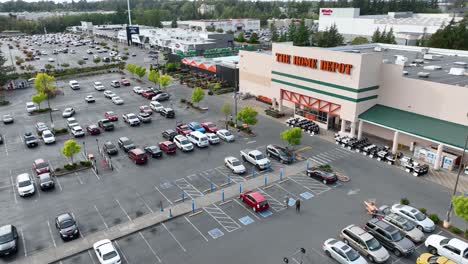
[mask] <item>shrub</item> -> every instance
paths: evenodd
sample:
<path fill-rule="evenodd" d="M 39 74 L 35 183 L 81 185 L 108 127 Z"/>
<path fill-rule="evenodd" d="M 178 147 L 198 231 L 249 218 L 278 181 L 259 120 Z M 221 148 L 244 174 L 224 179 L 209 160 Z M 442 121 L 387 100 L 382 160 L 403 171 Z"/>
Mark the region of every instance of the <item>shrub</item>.
<path fill-rule="evenodd" d="M 464 237 L 467 238 L 468 238 L 468 229 L 465 229 L 464 233 Z"/>
<path fill-rule="evenodd" d="M 430 214 L 428 217 L 436 224 L 440 223 L 440 219 L 438 215 L 436 214 Z"/>
<path fill-rule="evenodd" d="M 62 170 L 62 168 L 57 168 L 56 167 L 55 172 L 61 172 Z"/>
<path fill-rule="evenodd" d="M 424 214 L 426 215 L 427 213 L 427 209 L 425 208 L 419 208 L 419 211 Z"/>
<path fill-rule="evenodd" d="M 409 199 L 405 197 L 400 199 L 400 204 L 405 205 L 409 205 L 410 203 Z"/>
<path fill-rule="evenodd" d="M 332 172 L 333 171 L 330 165 L 327 164 L 319 166 L 319 168 L 323 170 L 328 172 Z"/>
<path fill-rule="evenodd" d="M 72 170 L 76 169 L 77 166 L 76 163 L 72 163 L 74 164 L 66 164 L 64 165 L 64 169 L 69 171 Z"/>
<path fill-rule="evenodd" d="M 80 165 L 86 167 L 90 167 L 92 164 L 92 162 L 90 161 L 80 161 Z"/>
<path fill-rule="evenodd" d="M 211 95 L 209 96 L 213 95 L 213 91 L 211 90 L 209 90 L 208 93 L 208 95 Z"/>
<path fill-rule="evenodd" d="M 461 234 L 462 232 L 462 230 L 457 227 L 453 226 L 451 226 L 450 228 L 449 226 L 449 231 L 450 231 L 455 234 Z"/>
<path fill-rule="evenodd" d="M 55 127 L 52 131 L 53 134 L 63 134 L 68 132 L 68 129 L 66 128 L 61 128 L 55 129 Z"/>
<path fill-rule="evenodd" d="M 10 102 L 6 100 L 2 100 L 1 102 L 0 100 L 0 106 L 3 106 L 11 104 L 10 103 Z"/>
<path fill-rule="evenodd" d="M 181 103 L 186 103 L 186 99 L 182 98 L 180 100 Z"/>

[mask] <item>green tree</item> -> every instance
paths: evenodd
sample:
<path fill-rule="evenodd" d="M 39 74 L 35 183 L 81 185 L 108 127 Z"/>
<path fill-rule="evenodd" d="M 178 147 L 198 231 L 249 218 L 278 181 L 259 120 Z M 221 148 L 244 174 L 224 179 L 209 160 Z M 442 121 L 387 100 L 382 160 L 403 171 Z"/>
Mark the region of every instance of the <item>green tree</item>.
<path fill-rule="evenodd" d="M 357 45 L 370 43 L 369 42 L 369 41 L 366 37 L 360 36 L 356 37 L 351 41 L 352 46 L 353 45 Z"/>
<path fill-rule="evenodd" d="M 201 101 L 202 101 L 205 95 L 205 93 L 203 89 L 199 87 L 196 87 L 192 92 L 192 97 L 191 99 L 192 103 L 197 104 Z"/>
<path fill-rule="evenodd" d="M 378 27 L 374 32 L 371 38 L 372 43 L 379 43 L 381 41 L 382 35 Z"/>
<path fill-rule="evenodd" d="M 455 214 L 465 220 L 465 222 L 468 222 L 468 196 L 462 195 L 458 195 L 460 196 L 455 196 L 452 198 L 452 202 Z"/>
<path fill-rule="evenodd" d="M 391 29 L 386 33 L 385 39 L 385 42 L 383 43 L 392 44 L 396 44 L 395 36 L 394 35 L 393 28 L 389 28 Z"/>
<path fill-rule="evenodd" d="M 217 28 L 216 31 L 218 33 L 222 33 L 225 31 L 221 28 Z"/>
<path fill-rule="evenodd" d="M 258 43 L 258 37 L 256 32 L 253 32 L 250 37 L 248 43 L 254 44 Z"/>
<path fill-rule="evenodd" d="M 257 122 L 257 111 L 253 108 L 249 106 L 245 107 L 243 107 L 237 114 L 237 119 L 244 123 L 248 125 L 255 125 Z"/>
<path fill-rule="evenodd" d="M 178 19 L 174 18 L 171 23 L 171 28 L 177 28 L 178 26 L 177 20 Z"/>
<path fill-rule="evenodd" d="M 71 65 L 68 63 L 63 63 L 60 65 L 64 68 L 67 68 Z"/>
<path fill-rule="evenodd" d="M 39 94 L 45 94 L 47 99 L 48 107 L 50 110 L 50 99 L 56 89 L 54 85 L 55 79 L 54 77 L 49 75 L 46 73 L 38 73 L 35 78 L 34 83 L 34 88 L 37 92 Z"/>
<path fill-rule="evenodd" d="M 310 32 L 308 28 L 306 27 L 304 18 L 300 22 L 296 32 L 296 35 L 293 41 L 294 45 L 299 46 L 309 46 L 310 44 Z"/>
<path fill-rule="evenodd" d="M 206 31 L 211 32 L 215 32 L 216 30 L 215 26 L 206 26 Z"/>
<path fill-rule="evenodd" d="M 49 71 L 53 69 L 54 68 L 56 67 L 50 64 L 46 64 L 44 67 L 46 71 Z"/>
<path fill-rule="evenodd" d="M 468 16 L 464 16 L 466 17 L 459 22 L 455 22 L 453 18 L 448 25 L 438 30 L 430 37 L 428 42 L 428 46 L 436 48 L 454 49 L 463 50 L 468 50 Z"/>
<path fill-rule="evenodd" d="M 168 74 L 164 74 L 159 77 L 159 82 L 160 86 L 164 89 L 166 89 L 166 87 L 170 84 L 172 80 L 170 76 Z"/>
<path fill-rule="evenodd" d="M 320 47 L 334 47 L 338 46 L 343 45 L 344 40 L 343 36 L 339 33 L 335 24 L 334 23 L 331 27 L 322 32 L 318 32 L 315 36 L 316 45 Z"/>
<path fill-rule="evenodd" d="M 136 74 L 139 78 L 140 79 L 144 76 L 146 72 L 146 68 L 141 66 L 136 66 L 135 71 Z"/>
<path fill-rule="evenodd" d="M 226 103 L 224 104 L 223 104 L 220 110 L 222 114 L 223 113 L 225 117 L 226 130 L 227 128 L 228 130 L 228 116 L 232 113 L 231 106 L 230 104 Z"/>
<path fill-rule="evenodd" d="M 5 64 L 7 61 L 7 60 L 3 55 L 2 51 L 0 49 L 0 86 L 2 86 L 7 82 L 9 78 L 8 75 L 15 69 L 14 66 L 5 66 Z"/>
<path fill-rule="evenodd" d="M 136 68 L 137 66 L 133 64 L 128 64 L 127 63 L 126 68 L 132 75 L 133 76 L 134 76 L 136 72 Z"/>
<path fill-rule="evenodd" d="M 32 95 L 32 97 L 31 98 L 34 103 L 37 104 L 39 109 L 41 108 L 40 105 L 47 97 L 48 96 L 44 93 L 39 93 Z"/>
<path fill-rule="evenodd" d="M 148 73 L 148 81 L 153 82 L 156 87 L 157 84 L 159 88 L 160 87 L 159 84 L 159 79 L 160 75 L 158 70 L 150 70 Z"/>
<path fill-rule="evenodd" d="M 240 42 L 246 42 L 246 40 L 244 36 L 244 34 L 245 33 L 241 32 L 237 35 L 239 36 L 235 39 L 235 41 Z"/>
<path fill-rule="evenodd" d="M 77 63 L 81 66 L 85 64 L 86 62 L 83 60 L 78 60 Z"/>
<path fill-rule="evenodd" d="M 272 35 L 271 40 L 273 42 L 278 42 L 280 38 L 279 34 L 278 33 L 277 29 L 274 24 L 273 22 L 270 27 L 270 31 Z"/>
<path fill-rule="evenodd" d="M 97 57 L 93 59 L 93 61 L 95 64 L 99 64 L 97 63 L 101 62 L 101 58 L 99 57 Z"/>
<path fill-rule="evenodd" d="M 66 140 L 63 147 L 61 150 L 62 153 L 65 157 L 70 158 L 72 164 L 74 162 L 73 159 L 74 155 L 79 153 L 81 151 L 81 147 L 76 141 L 72 140 Z"/>
<path fill-rule="evenodd" d="M 288 146 L 292 146 L 293 147 L 301 144 L 302 132 L 301 128 L 294 127 L 296 128 L 291 128 L 282 132 L 280 135 L 283 140 L 288 143 Z"/>
<path fill-rule="evenodd" d="M 287 37 L 287 41 L 294 41 L 296 36 L 296 27 L 295 23 L 291 20 L 291 22 L 288 29 Z"/>

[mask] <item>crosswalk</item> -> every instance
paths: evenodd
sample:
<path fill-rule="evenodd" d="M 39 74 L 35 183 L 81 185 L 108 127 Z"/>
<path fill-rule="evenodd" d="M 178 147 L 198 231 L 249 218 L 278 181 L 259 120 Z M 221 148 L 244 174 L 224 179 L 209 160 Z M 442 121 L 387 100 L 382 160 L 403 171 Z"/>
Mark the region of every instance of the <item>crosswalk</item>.
<path fill-rule="evenodd" d="M 339 159 L 344 158 L 355 152 L 342 148 L 334 148 L 334 149 L 309 157 L 309 159 L 316 163 L 320 165 L 330 164 L 330 163 Z"/>

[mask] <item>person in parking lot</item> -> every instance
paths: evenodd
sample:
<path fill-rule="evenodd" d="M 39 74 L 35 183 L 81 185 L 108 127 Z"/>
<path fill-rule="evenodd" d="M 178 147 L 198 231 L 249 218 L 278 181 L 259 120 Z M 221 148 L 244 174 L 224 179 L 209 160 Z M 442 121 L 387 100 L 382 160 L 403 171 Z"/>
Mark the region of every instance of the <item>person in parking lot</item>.
<path fill-rule="evenodd" d="M 297 199 L 295 203 L 296 207 L 296 212 L 299 213 L 300 213 L 300 209 L 301 205 L 300 199 Z"/>

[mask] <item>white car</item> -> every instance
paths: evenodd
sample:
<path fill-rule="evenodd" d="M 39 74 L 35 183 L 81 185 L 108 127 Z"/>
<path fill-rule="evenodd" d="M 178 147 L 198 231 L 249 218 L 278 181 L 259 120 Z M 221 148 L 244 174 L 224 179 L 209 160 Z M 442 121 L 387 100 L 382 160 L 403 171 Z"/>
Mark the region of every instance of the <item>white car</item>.
<path fill-rule="evenodd" d="M 85 135 L 84 131 L 83 130 L 80 126 L 75 126 L 71 127 L 71 131 L 70 129 L 72 135 L 76 138 L 77 137 L 81 137 Z"/>
<path fill-rule="evenodd" d="M 55 143 L 55 138 L 51 131 L 49 130 L 45 130 L 43 131 L 42 132 L 42 138 L 45 144 L 51 144 Z"/>
<path fill-rule="evenodd" d="M 160 103 L 156 101 L 151 101 L 150 104 L 150 108 L 155 112 L 159 112 L 164 109 L 164 106 Z"/>
<path fill-rule="evenodd" d="M 76 90 L 80 89 L 80 87 L 79 83 L 75 80 L 71 80 L 69 83 L 69 85 L 71 89 Z"/>
<path fill-rule="evenodd" d="M 182 135 L 178 135 L 174 137 L 173 141 L 176 145 L 177 147 L 183 151 L 192 151 L 194 148 L 193 144 L 184 136 Z"/>
<path fill-rule="evenodd" d="M 113 96 L 115 97 L 111 97 L 113 98 L 111 99 L 113 103 L 117 105 L 121 105 L 124 104 L 124 100 L 122 99 L 118 96 Z"/>
<path fill-rule="evenodd" d="M 459 239 L 455 238 L 447 238 L 443 236 L 433 234 L 435 235 L 431 235 L 426 239 L 425 244 L 431 254 L 436 255 L 444 256 L 451 260 L 452 260 L 458 264 L 468 264 L 468 243 Z"/>
<path fill-rule="evenodd" d="M 230 169 L 233 173 L 237 174 L 241 174 L 245 173 L 246 169 L 242 162 L 236 158 L 232 156 L 231 156 L 224 158 L 224 163 L 226 167 Z"/>
<path fill-rule="evenodd" d="M 36 105 L 32 102 L 27 102 L 26 105 L 26 109 L 28 113 L 31 113 L 37 110 L 37 109 Z"/>
<path fill-rule="evenodd" d="M 103 93 L 105 97 L 110 99 L 111 98 L 115 97 L 116 95 L 115 93 L 109 90 L 105 90 L 107 91 L 103 91 L 105 92 Z"/>
<path fill-rule="evenodd" d="M 48 58 L 48 62 L 55 62 L 55 59 L 53 58 Z"/>
<path fill-rule="evenodd" d="M 220 143 L 220 139 L 216 134 L 212 133 L 207 133 L 205 134 L 208 138 L 208 140 L 210 144 L 216 144 Z"/>
<path fill-rule="evenodd" d="M 73 49 L 71 50 L 70 51 L 71 54 L 75 54 L 77 52 Z"/>
<path fill-rule="evenodd" d="M 74 115 L 75 114 L 75 110 L 71 107 L 68 107 L 67 109 L 66 107 L 62 114 L 62 117 L 67 118 L 68 118 Z"/>
<path fill-rule="evenodd" d="M 132 126 L 136 126 L 140 125 L 140 120 L 136 115 L 132 113 L 127 113 L 129 114 L 124 114 L 123 117 L 124 122 L 128 123 L 129 124 Z"/>
<path fill-rule="evenodd" d="M 106 90 L 105 89 L 104 85 L 100 82 L 94 82 L 94 86 L 95 90 L 100 91 Z"/>
<path fill-rule="evenodd" d="M 367 261 L 355 250 L 341 241 L 331 238 L 325 241 L 322 247 L 328 257 L 332 258 L 339 263 L 344 264 L 367 264 Z"/>
<path fill-rule="evenodd" d="M 225 129 L 220 129 L 222 130 L 218 130 L 216 133 L 219 137 L 220 138 L 228 142 L 231 142 L 235 141 L 235 138 L 233 134 L 229 131 Z"/>
<path fill-rule="evenodd" d="M 121 263 L 121 259 L 119 254 L 109 239 L 105 239 L 97 242 L 93 244 L 93 248 L 96 255 L 98 259 L 101 264 L 119 264 Z"/>
<path fill-rule="evenodd" d="M 17 185 L 18 194 L 22 197 L 26 196 L 27 195 L 31 195 L 35 193 L 35 186 L 33 182 L 33 181 L 28 173 L 22 173 L 17 176 L 16 187 Z"/>
<path fill-rule="evenodd" d="M 394 204 L 391 209 L 391 211 L 409 220 L 414 223 L 415 226 L 422 231 L 427 232 L 433 232 L 435 229 L 435 225 L 433 221 L 426 216 L 426 215 L 422 213 L 417 209 L 407 205 L 398 204 Z"/>
<path fill-rule="evenodd" d="M 133 92 L 137 94 L 140 94 L 145 90 L 139 86 L 137 86 L 133 88 Z"/>
<path fill-rule="evenodd" d="M 75 118 L 73 117 L 69 117 L 71 118 L 67 118 L 67 125 L 70 129 L 71 128 L 75 126 L 78 126 L 79 125 Z"/>
<path fill-rule="evenodd" d="M 94 95 L 88 95 L 85 97 L 85 101 L 88 103 L 94 103 L 95 101 L 94 97 L 92 96 Z"/>

